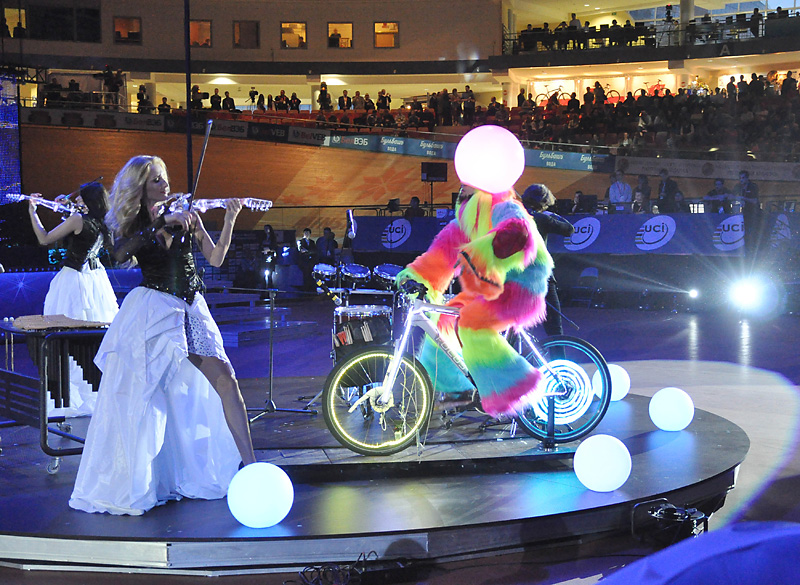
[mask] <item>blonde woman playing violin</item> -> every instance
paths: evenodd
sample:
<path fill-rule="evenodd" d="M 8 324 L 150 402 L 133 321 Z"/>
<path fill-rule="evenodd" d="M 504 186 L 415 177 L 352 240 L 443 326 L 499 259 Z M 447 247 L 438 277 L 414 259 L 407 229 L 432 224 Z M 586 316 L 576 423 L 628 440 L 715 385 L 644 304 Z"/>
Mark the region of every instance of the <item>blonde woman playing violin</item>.
<path fill-rule="evenodd" d="M 51 282 L 44 304 L 43 315 L 64 315 L 71 318 L 88 321 L 111 322 L 117 313 L 118 306 L 115 294 L 104 267 L 97 257 L 103 247 L 111 248 L 113 240 L 103 220 L 109 206 L 107 190 L 98 181 L 82 185 L 76 198 L 78 204 L 74 209 L 82 211 L 71 214 L 59 225 L 49 232 L 45 230 L 37 214 L 37 205 L 34 195 L 29 201 L 29 213 L 34 233 L 41 245 L 49 245 L 59 240 L 65 240 L 66 252 L 61 268 Z M 70 357 L 70 408 L 61 410 L 58 414 L 71 415 L 89 415 L 93 413 L 96 394 L 84 380 L 82 371 L 75 361 Z"/>
<path fill-rule="evenodd" d="M 192 256 L 193 242 L 213 266 L 222 264 L 231 242 L 233 226 L 242 206 L 240 200 L 229 200 L 219 241 L 213 243 L 196 211 L 169 210 L 165 204 L 170 194 L 166 165 L 158 156 L 136 156 L 117 174 L 111 194 L 111 208 L 105 221 L 119 238 L 114 255 L 119 262 L 135 257 L 142 271 L 142 283 L 127 295 L 94 360 L 103 372 L 96 412 L 90 424 L 70 506 L 83 511 L 138 515 L 158 505 L 185 497 L 208 499 L 223 498 L 240 462 L 248 464 L 255 462 L 245 405 L 219 331 L 202 296 L 202 284 Z"/>

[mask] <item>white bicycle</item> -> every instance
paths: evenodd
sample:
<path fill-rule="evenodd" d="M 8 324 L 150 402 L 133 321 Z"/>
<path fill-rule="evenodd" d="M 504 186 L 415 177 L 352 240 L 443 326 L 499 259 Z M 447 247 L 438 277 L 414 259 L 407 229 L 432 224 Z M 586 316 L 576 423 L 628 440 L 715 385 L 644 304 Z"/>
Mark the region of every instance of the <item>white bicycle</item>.
<path fill-rule="evenodd" d="M 416 442 L 424 443 L 434 405 L 434 387 L 429 374 L 420 362 L 408 351 L 413 327 L 420 327 L 444 352 L 471 382 L 472 378 L 458 348 L 451 347 L 440 335 L 435 324 L 425 313 L 459 316 L 459 309 L 424 301 L 425 286 L 408 280 L 399 292 L 410 303 L 401 338 L 396 342 L 394 350 L 386 346 L 377 346 L 364 349 L 337 364 L 327 378 L 322 395 L 322 410 L 326 424 L 333 435 L 343 446 L 363 455 L 387 455 L 399 452 Z M 551 337 L 540 343 L 523 331 L 509 336 L 509 340 L 531 364 L 542 372 L 545 391 L 541 400 L 516 418 L 526 432 L 542 441 L 546 447 L 579 439 L 593 430 L 606 413 L 611 398 L 611 383 L 607 362 L 593 346 L 581 339 L 565 336 Z M 480 398 L 476 390 L 472 393 L 471 406 L 480 411 Z"/>

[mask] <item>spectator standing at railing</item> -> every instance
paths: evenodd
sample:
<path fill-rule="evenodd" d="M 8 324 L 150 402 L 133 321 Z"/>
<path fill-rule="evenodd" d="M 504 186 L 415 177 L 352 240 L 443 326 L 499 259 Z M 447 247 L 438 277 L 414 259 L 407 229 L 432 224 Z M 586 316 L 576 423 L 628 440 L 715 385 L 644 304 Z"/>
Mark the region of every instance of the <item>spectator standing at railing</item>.
<path fill-rule="evenodd" d="M 749 29 L 752 35 L 756 38 L 760 36 L 760 31 L 761 23 L 763 19 L 763 15 L 760 13 L 758 8 L 754 8 L 753 14 L 751 15 L 749 23 Z"/>
<path fill-rule="evenodd" d="M 520 92 L 517 96 L 517 107 L 523 107 L 524 103 L 526 99 L 525 90 L 524 88 L 520 88 Z"/>
<path fill-rule="evenodd" d="M 171 108 L 166 97 L 162 97 L 162 101 L 160 105 L 159 103 L 158 109 L 158 113 L 162 115 L 166 115 L 171 113 Z"/>
<path fill-rule="evenodd" d="M 658 191 L 658 199 L 657 201 L 659 212 L 664 213 L 672 213 L 678 211 L 676 199 L 676 194 L 679 190 L 676 182 L 670 178 L 668 170 L 664 168 L 659 171 L 660 181 Z"/>
<path fill-rule="evenodd" d="M 219 88 L 214 88 L 214 94 L 210 96 L 210 109 L 213 111 L 219 111 L 223 108 L 221 107 L 222 97 L 219 93 Z"/>
<path fill-rule="evenodd" d="M 279 95 L 274 98 L 274 107 L 276 111 L 280 111 L 287 112 L 290 106 L 288 97 L 285 93 L 285 90 L 281 89 Z"/>
<path fill-rule="evenodd" d="M 749 170 L 741 170 L 739 174 L 739 183 L 734 190 L 734 196 L 742 203 L 742 214 L 744 229 L 745 254 L 748 260 L 754 261 L 759 251 L 763 228 L 762 212 L 760 204 L 758 186 L 750 180 Z"/>
<path fill-rule="evenodd" d="M 342 95 L 338 99 L 338 110 L 348 110 L 352 108 L 352 99 L 348 95 L 347 90 L 343 90 Z"/>
<path fill-rule="evenodd" d="M 391 95 L 387 93 L 385 89 L 381 89 L 379 92 L 376 104 L 378 110 L 390 110 L 391 106 Z"/>
<path fill-rule="evenodd" d="M 463 125 L 472 126 L 475 120 L 475 111 L 476 103 L 474 93 L 467 84 L 464 91 L 461 95 L 462 110 L 463 116 Z"/>
<path fill-rule="evenodd" d="M 459 93 L 456 88 L 453 88 L 450 98 L 452 117 L 453 125 L 460 125 L 462 120 L 462 105 Z"/>
<path fill-rule="evenodd" d="M 354 96 L 351 101 L 354 110 L 365 110 L 365 97 L 361 96 L 360 91 L 356 90 Z"/>
<path fill-rule="evenodd" d="M 735 80 L 735 76 L 731 76 L 730 80 L 726 86 L 727 97 L 730 102 L 737 102 L 737 95 L 738 91 L 737 86 Z"/>
<path fill-rule="evenodd" d="M 437 108 L 438 119 L 437 121 L 440 126 L 452 126 L 452 113 L 450 101 L 450 95 L 447 89 L 445 87 L 437 96 L 438 107 Z"/>
<path fill-rule="evenodd" d="M 289 111 L 300 111 L 301 100 L 297 96 L 296 92 L 293 92 L 291 97 L 289 100 Z"/>
<path fill-rule="evenodd" d="M 367 92 L 364 96 L 364 110 L 368 111 L 373 110 L 375 110 L 375 104 L 371 98 L 370 97 L 368 93 Z"/>
<path fill-rule="evenodd" d="M 326 82 L 321 82 L 320 89 L 317 101 L 321 110 L 331 110 L 331 97 L 328 91 Z"/>
<path fill-rule="evenodd" d="M 797 95 L 797 79 L 793 77 L 793 72 L 788 70 L 786 77 L 783 81 L 781 85 L 781 95 L 785 98 L 789 99 Z"/>
<path fill-rule="evenodd" d="M 222 109 L 224 110 L 233 112 L 236 109 L 234 99 L 230 96 L 228 91 L 226 91 L 224 99 L 222 101 Z"/>

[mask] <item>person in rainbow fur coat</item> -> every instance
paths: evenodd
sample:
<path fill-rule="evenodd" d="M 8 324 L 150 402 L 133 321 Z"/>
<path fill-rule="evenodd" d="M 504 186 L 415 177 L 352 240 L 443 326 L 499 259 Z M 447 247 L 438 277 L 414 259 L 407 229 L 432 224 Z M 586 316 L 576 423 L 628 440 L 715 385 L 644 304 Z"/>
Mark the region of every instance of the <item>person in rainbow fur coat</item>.
<path fill-rule="evenodd" d="M 437 327 L 453 348 L 461 345 L 464 359 L 480 394 L 482 409 L 491 416 L 519 413 L 539 400 L 542 394 L 537 388 L 542 375 L 511 347 L 500 333 L 509 328 L 524 329 L 544 321 L 546 309 L 545 298 L 553 262 L 542 237 L 513 189 L 493 194 L 464 185 L 459 195 L 455 219 L 438 234 L 428 249 L 398 274 L 397 283 L 412 279 L 426 285 L 430 299 L 437 303 L 454 276 L 458 276 L 463 291 L 446 304 L 460 308 L 460 317 L 440 316 Z M 426 339 L 419 358 L 433 379 L 438 391 L 457 392 L 472 390 L 473 386 L 434 343 Z"/>

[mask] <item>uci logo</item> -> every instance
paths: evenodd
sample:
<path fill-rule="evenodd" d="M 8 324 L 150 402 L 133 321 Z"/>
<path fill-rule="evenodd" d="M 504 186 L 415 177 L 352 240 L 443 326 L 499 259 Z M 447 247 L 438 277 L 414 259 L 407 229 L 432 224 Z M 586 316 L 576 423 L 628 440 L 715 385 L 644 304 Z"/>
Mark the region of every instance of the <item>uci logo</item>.
<path fill-rule="evenodd" d="M 660 248 L 668 243 L 672 239 L 676 232 L 676 224 L 674 218 L 666 215 L 661 215 L 648 219 L 640 228 L 635 237 L 635 244 L 638 249 L 645 251 L 650 251 Z"/>
<path fill-rule="evenodd" d="M 718 224 L 712 237 L 714 247 L 720 250 L 725 251 L 734 250 L 744 245 L 744 227 L 742 215 L 735 215 L 727 218 Z"/>
<path fill-rule="evenodd" d="M 384 229 L 381 238 L 382 245 L 388 249 L 393 249 L 399 247 L 408 240 L 411 234 L 411 225 L 408 220 L 401 218 L 393 221 Z"/>
<path fill-rule="evenodd" d="M 575 230 L 571 237 L 565 240 L 564 245 L 567 250 L 574 251 L 585 249 L 595 242 L 600 233 L 600 222 L 596 218 L 590 217 L 578 220 L 574 225 Z"/>

